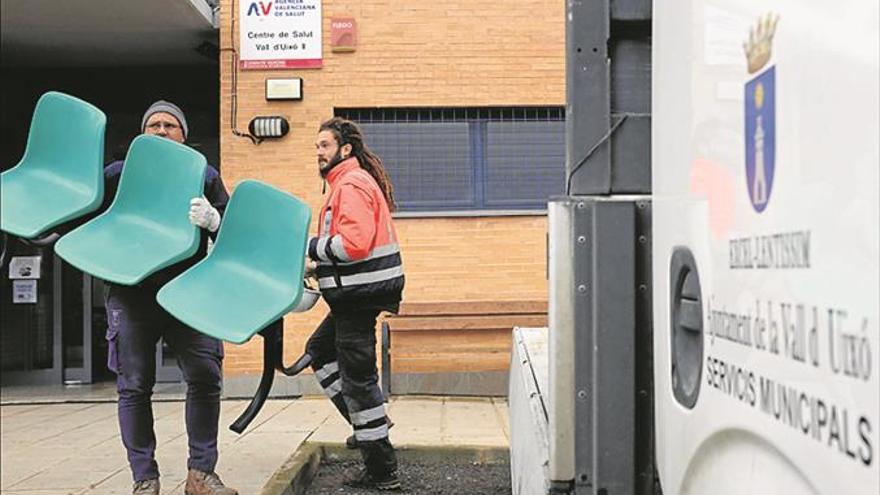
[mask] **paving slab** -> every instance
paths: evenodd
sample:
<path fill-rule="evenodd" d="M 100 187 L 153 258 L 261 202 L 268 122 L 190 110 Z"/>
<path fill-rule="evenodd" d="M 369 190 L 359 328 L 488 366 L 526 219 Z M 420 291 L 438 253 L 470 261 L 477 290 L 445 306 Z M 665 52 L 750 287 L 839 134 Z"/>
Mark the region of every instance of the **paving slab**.
<path fill-rule="evenodd" d="M 42 493 L 86 495 L 116 495 L 130 492 L 132 479 L 119 434 L 115 402 L 93 403 L 49 403 L 0 405 L 0 489 L 4 495 L 38 495 Z M 318 396 L 293 400 L 269 400 L 256 419 L 241 436 L 227 429 L 247 405 L 245 400 L 222 400 L 219 438 L 220 459 L 217 470 L 224 481 L 244 494 L 257 494 L 272 476 L 305 441 L 342 444 L 352 430 L 326 398 Z M 507 448 L 509 435 L 505 401 L 496 399 L 425 397 L 395 397 L 387 405 L 395 425 L 390 432 L 392 441 L 397 447 L 467 445 Z M 182 495 L 186 474 L 187 443 L 183 401 L 153 403 L 157 443 L 156 457 L 162 474 L 162 494 Z"/>

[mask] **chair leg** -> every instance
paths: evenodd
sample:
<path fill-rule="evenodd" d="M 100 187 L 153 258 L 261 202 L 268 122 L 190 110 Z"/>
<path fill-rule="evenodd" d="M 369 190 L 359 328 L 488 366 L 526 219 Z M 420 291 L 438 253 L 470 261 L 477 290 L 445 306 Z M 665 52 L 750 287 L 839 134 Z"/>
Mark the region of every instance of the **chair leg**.
<path fill-rule="evenodd" d="M 298 374 L 305 369 L 311 365 L 312 361 L 312 357 L 307 353 L 302 354 L 293 365 L 289 367 L 284 367 L 282 362 L 279 362 L 280 367 L 279 370 L 283 373 L 288 376 L 294 376 Z"/>
<path fill-rule="evenodd" d="M 259 332 L 263 339 L 263 367 L 261 380 L 255 395 L 246 409 L 233 423 L 229 428 L 238 434 L 243 432 L 260 411 L 270 392 L 274 379 L 274 374 L 276 369 L 288 376 L 295 376 L 311 364 L 312 358 L 308 353 L 304 353 L 291 367 L 285 367 L 283 363 L 283 320 L 278 320 Z"/>
<path fill-rule="evenodd" d="M 275 346 L 276 354 L 275 369 L 287 376 L 295 376 L 311 365 L 312 361 L 312 358 L 306 351 L 296 360 L 294 364 L 289 367 L 284 366 L 283 357 L 283 323 L 280 319 L 277 323 L 278 329 Z"/>
<path fill-rule="evenodd" d="M 230 427 L 231 431 L 241 434 L 260 411 L 270 392 L 274 379 L 275 365 L 280 359 L 281 325 L 277 322 L 272 324 L 259 333 L 263 338 L 263 367 L 261 380 L 255 395 L 246 409 L 233 423 Z"/>

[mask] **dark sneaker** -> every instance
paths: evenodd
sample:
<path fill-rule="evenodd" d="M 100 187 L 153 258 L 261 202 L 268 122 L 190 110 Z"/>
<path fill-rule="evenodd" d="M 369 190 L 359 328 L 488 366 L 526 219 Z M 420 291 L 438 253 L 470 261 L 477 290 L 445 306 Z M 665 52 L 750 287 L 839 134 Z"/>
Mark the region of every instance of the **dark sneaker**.
<path fill-rule="evenodd" d="M 393 471 L 384 477 L 378 478 L 371 475 L 364 469 L 354 478 L 344 482 L 345 485 L 353 488 L 370 489 L 381 491 L 396 491 L 401 489 L 401 484 L 399 480 L 397 472 Z"/>
<path fill-rule="evenodd" d="M 358 440 L 354 434 L 353 434 L 346 438 L 345 445 L 346 443 L 346 448 L 351 450 L 355 450 L 359 448 Z M 388 427 L 389 429 L 394 426 L 393 420 L 392 422 L 390 418 L 388 418 Z"/>
<path fill-rule="evenodd" d="M 146 480 L 136 482 L 133 484 L 132 495 L 159 495 L 160 491 L 160 483 L 158 478 Z"/>
<path fill-rule="evenodd" d="M 345 442 L 346 446 L 347 449 L 354 450 L 358 449 L 358 441 L 355 435 L 353 434 L 348 437 L 347 437 Z"/>
<path fill-rule="evenodd" d="M 213 472 L 206 472 L 195 469 L 189 469 L 185 487 L 185 495 L 238 495 L 237 491 L 224 485 L 217 474 Z"/>

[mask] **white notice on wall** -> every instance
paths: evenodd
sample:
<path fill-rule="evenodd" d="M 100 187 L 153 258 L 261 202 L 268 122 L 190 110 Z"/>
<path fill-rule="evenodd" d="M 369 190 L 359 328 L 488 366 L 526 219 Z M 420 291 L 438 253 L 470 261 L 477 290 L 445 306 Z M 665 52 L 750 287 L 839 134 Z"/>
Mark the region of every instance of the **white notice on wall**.
<path fill-rule="evenodd" d="M 41 256 L 15 256 L 10 259 L 8 274 L 10 279 L 40 279 L 40 272 Z"/>
<path fill-rule="evenodd" d="M 28 303 L 37 303 L 37 280 L 13 280 L 13 303 L 17 304 Z"/>
<path fill-rule="evenodd" d="M 242 0 L 239 4 L 240 34 L 240 69 L 269 69 L 320 68 L 322 64 L 322 8 L 321 0 L 264 0 L 260 1 Z"/>

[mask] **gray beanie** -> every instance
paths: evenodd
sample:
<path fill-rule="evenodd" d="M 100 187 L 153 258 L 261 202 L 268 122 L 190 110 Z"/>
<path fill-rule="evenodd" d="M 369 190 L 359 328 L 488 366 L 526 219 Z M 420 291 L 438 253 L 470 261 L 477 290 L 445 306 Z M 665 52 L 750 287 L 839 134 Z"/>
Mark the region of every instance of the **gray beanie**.
<path fill-rule="evenodd" d="M 186 139 L 188 135 L 188 128 L 186 119 L 182 110 L 177 106 L 165 100 L 158 100 L 151 105 L 146 111 L 142 119 L 141 128 L 141 132 L 146 131 L 146 124 L 148 120 L 153 114 L 163 112 L 173 115 L 180 123 L 183 133 L 184 139 Z"/>

